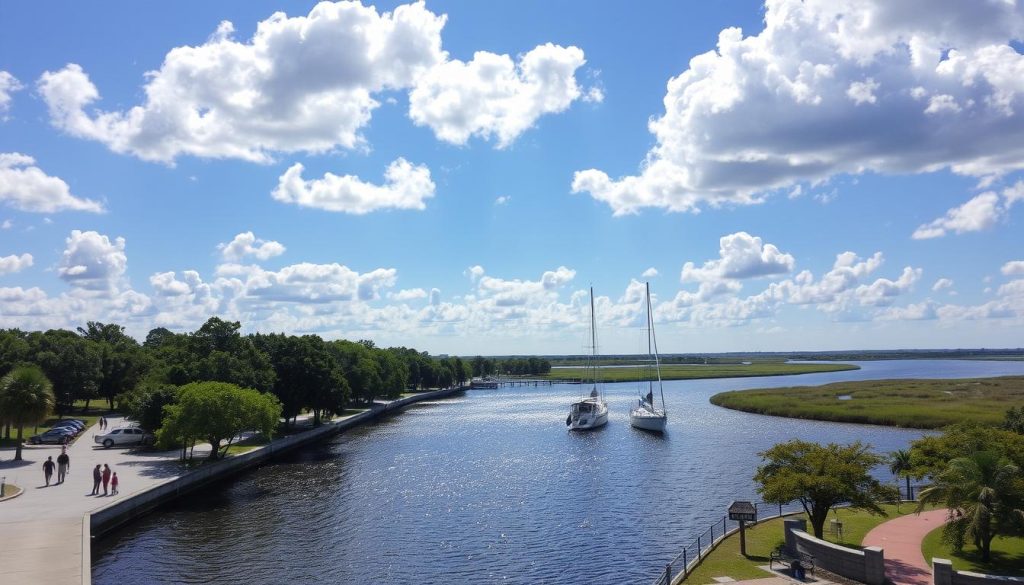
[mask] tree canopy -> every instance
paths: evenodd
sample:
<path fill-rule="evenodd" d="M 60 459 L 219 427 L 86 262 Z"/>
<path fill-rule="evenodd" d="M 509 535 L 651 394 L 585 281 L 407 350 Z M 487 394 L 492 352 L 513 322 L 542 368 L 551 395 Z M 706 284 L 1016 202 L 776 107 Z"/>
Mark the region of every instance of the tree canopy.
<path fill-rule="evenodd" d="M 886 514 L 879 504 L 896 499 L 898 495 L 892 487 L 884 485 L 871 475 L 871 470 L 885 461 L 883 457 L 870 452 L 870 446 L 857 442 L 843 446 L 832 443 L 825 445 L 798 440 L 778 444 L 759 454 L 764 461 L 753 478 L 759 483 L 758 491 L 766 502 L 783 504 L 795 500 L 801 503 L 810 520 L 815 536 L 822 537 L 824 524 L 831 508 L 843 504 L 875 514 Z"/>
<path fill-rule="evenodd" d="M 226 440 L 230 442 L 244 431 L 253 431 L 261 433 L 268 438 L 272 436 L 281 415 L 281 405 L 273 395 L 223 382 L 196 382 L 180 387 L 176 403 L 164 407 L 165 417 L 163 425 L 158 433 L 158 441 L 164 446 L 193 443 L 198 439 L 205 439 L 211 446 L 210 459 L 220 457 L 221 443 Z"/>

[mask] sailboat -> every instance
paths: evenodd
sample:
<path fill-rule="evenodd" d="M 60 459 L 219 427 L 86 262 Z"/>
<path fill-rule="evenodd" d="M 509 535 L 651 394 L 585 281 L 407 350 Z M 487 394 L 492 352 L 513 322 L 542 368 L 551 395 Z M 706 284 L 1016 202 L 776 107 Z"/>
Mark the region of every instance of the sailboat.
<path fill-rule="evenodd" d="M 655 336 L 650 298 L 649 283 L 646 283 L 647 335 L 648 353 L 648 359 L 652 361 L 656 375 L 661 404 L 661 408 L 655 408 L 654 381 L 650 375 L 647 376 L 646 393 L 641 395 L 636 406 L 630 411 L 630 424 L 635 428 L 659 433 L 664 432 L 667 421 L 667 412 L 665 406 L 660 369 L 660 363 Z"/>
<path fill-rule="evenodd" d="M 591 286 L 590 293 L 590 299 L 591 317 L 590 321 L 591 335 L 591 356 L 587 365 L 587 369 L 591 379 L 591 389 L 589 395 L 573 403 L 566 421 L 569 430 L 585 430 L 597 428 L 606 424 L 608 420 L 608 407 L 604 399 L 603 392 L 599 382 L 597 358 L 596 322 L 594 308 L 593 290 Z"/>

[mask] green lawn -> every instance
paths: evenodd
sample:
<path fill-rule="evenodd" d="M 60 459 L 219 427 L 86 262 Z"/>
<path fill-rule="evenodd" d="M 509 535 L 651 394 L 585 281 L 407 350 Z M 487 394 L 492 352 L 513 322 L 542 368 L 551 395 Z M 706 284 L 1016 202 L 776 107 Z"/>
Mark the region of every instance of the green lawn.
<path fill-rule="evenodd" d="M 686 582 L 693 585 L 715 584 L 713 577 L 727 576 L 737 580 L 761 578 L 771 576 L 757 567 L 769 564 L 769 552 L 784 542 L 782 519 L 775 519 L 760 523 L 746 531 L 748 557 L 744 558 L 740 553 L 738 533 L 726 539 L 687 577 Z M 828 521 L 825 528 L 824 540 L 859 549 L 864 536 L 874 527 L 897 516 L 913 512 L 916 507 L 912 504 L 905 504 L 883 506 L 889 516 L 875 516 L 862 511 L 841 509 L 829 515 L 829 519 L 837 518 L 843 525 L 842 539 L 830 532 Z M 810 524 L 807 531 L 812 532 Z M 801 515 L 792 517 L 806 517 Z"/>
<path fill-rule="evenodd" d="M 926 536 L 922 544 L 922 552 L 930 566 L 934 557 L 943 558 L 951 560 L 954 569 L 960 571 L 968 571 L 1009 576 L 1024 576 L 1024 537 L 997 537 L 992 541 L 990 554 L 991 558 L 990 563 L 985 563 L 981 560 L 979 551 L 972 545 L 968 544 L 961 552 L 954 552 L 950 546 L 942 542 L 942 528 L 933 531 Z"/>
<path fill-rule="evenodd" d="M 778 362 L 755 362 L 748 364 L 682 365 L 661 365 L 662 380 L 674 380 L 793 375 L 801 374 L 829 372 L 859 369 L 859 366 L 848 364 L 798 364 Z M 607 367 L 600 370 L 601 380 L 607 382 L 621 382 L 636 381 L 643 368 L 623 367 Z M 557 378 L 578 378 L 584 375 L 585 370 L 578 368 L 563 368 L 555 367 L 544 377 Z"/>
<path fill-rule="evenodd" d="M 710 398 L 713 404 L 738 410 L 786 417 L 931 429 L 959 422 L 974 422 L 995 426 L 1002 421 L 1008 408 L 1024 401 L 1024 376 L 992 378 L 944 380 L 874 380 L 836 383 L 820 386 L 744 390 L 721 393 Z"/>

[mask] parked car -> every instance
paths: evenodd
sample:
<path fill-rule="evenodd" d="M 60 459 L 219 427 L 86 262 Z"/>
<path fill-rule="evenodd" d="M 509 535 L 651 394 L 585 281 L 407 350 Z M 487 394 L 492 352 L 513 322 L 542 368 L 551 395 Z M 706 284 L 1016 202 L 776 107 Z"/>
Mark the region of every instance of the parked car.
<path fill-rule="evenodd" d="M 60 444 L 67 444 L 76 434 L 75 432 L 65 428 L 51 428 L 43 433 L 30 437 L 29 442 L 36 445 L 45 443 Z"/>
<path fill-rule="evenodd" d="M 152 444 L 156 439 L 153 434 L 145 432 L 143 429 L 136 427 L 124 427 L 114 429 L 104 434 L 94 436 L 95 443 L 100 444 L 107 448 L 117 445 Z"/>
<path fill-rule="evenodd" d="M 67 428 L 72 430 L 78 433 L 84 430 L 84 426 L 77 421 L 71 420 L 65 421 L 59 421 L 53 424 L 51 428 Z"/>

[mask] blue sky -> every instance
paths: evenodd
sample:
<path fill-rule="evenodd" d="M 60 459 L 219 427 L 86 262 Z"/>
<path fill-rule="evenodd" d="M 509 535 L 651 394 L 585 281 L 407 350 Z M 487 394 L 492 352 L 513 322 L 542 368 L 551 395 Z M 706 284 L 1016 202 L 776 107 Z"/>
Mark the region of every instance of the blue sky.
<path fill-rule="evenodd" d="M 461 354 L 579 353 L 585 345 L 587 286 L 595 288 L 602 349 L 613 353 L 638 350 L 642 282 L 650 280 L 661 349 L 666 352 L 1019 346 L 1024 330 L 1024 193 L 1019 39 L 1024 38 L 1024 9 L 997 0 L 938 8 L 924 2 L 774 0 L 761 2 L 650 2 L 641 7 L 589 2 L 270 3 L 3 3 L 0 11 L 0 327 L 73 328 L 89 320 L 122 323 L 139 338 L 155 326 L 191 331 L 212 314 L 241 321 L 246 330 L 309 333 Z"/>

